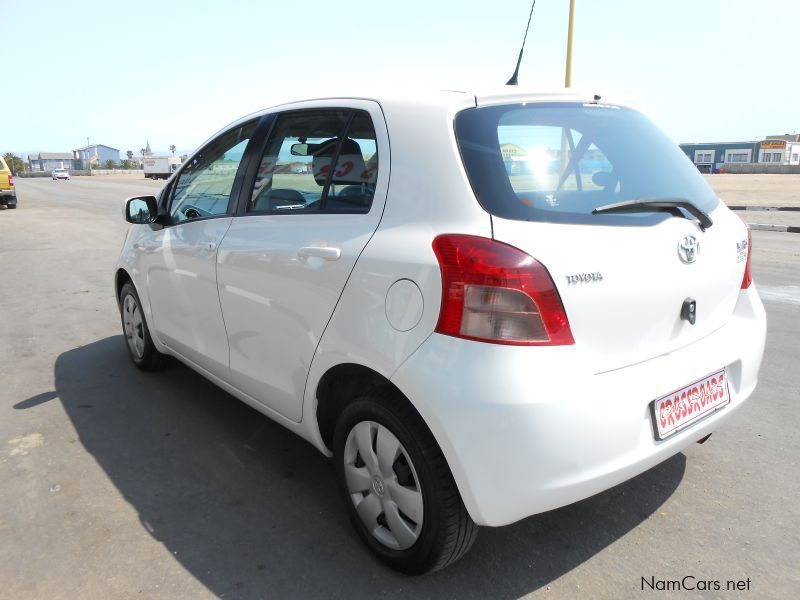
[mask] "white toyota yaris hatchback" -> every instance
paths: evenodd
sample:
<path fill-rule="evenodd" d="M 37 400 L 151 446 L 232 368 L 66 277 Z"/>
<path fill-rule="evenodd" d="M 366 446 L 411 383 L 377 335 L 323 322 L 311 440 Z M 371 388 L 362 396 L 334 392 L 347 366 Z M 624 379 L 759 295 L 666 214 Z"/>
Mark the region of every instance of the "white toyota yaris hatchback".
<path fill-rule="evenodd" d="M 115 273 L 126 345 L 136 366 L 155 369 L 165 354 L 174 356 L 227 391 L 332 455 L 344 503 L 361 538 L 382 560 L 407 573 L 423 573 L 458 560 L 474 542 L 478 525 L 498 526 L 583 499 L 637 475 L 709 435 L 753 393 L 765 344 L 766 316 L 750 276 L 750 242 L 747 227 L 716 196 L 683 153 L 642 112 L 618 100 L 569 93 L 539 94 L 505 88 L 493 94 L 442 92 L 408 99 L 337 97 L 281 105 L 241 119 L 212 137 L 172 176 L 158 197 L 132 197 L 125 206 L 131 226 Z"/>

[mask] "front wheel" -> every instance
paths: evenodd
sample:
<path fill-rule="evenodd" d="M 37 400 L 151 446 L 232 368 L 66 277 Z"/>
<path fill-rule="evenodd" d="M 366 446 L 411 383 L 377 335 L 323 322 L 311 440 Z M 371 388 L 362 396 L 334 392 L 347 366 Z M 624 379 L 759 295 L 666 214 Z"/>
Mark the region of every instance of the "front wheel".
<path fill-rule="evenodd" d="M 446 461 L 430 431 L 413 408 L 393 391 L 359 398 L 347 406 L 338 419 L 334 437 L 334 457 L 339 485 L 351 520 L 362 539 L 377 556 L 391 567 L 408 574 L 421 574 L 443 568 L 463 556 L 476 539 L 478 528 L 468 515 Z"/>
<path fill-rule="evenodd" d="M 130 281 L 123 285 L 119 298 L 123 331 L 130 356 L 136 366 L 143 370 L 156 370 L 162 365 L 164 357 L 154 346 L 146 321 L 137 292 Z"/>

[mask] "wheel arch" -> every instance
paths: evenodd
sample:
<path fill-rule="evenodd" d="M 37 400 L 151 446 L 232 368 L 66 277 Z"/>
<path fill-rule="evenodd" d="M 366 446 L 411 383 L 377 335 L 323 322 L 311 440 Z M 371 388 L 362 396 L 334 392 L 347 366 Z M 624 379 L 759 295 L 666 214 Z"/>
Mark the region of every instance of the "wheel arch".
<path fill-rule="evenodd" d="M 125 283 L 129 282 L 136 287 L 130 274 L 123 268 L 118 268 L 115 274 L 115 297 L 119 306 L 120 300 L 120 296 L 122 288 L 125 284 Z"/>
<path fill-rule="evenodd" d="M 334 431 L 338 417 L 351 402 L 368 393 L 379 393 L 385 402 L 400 403 L 419 418 L 420 423 L 425 427 L 440 450 L 458 490 L 473 520 L 478 521 L 475 517 L 480 515 L 469 483 L 462 478 L 457 456 L 444 430 L 434 414 L 425 415 L 403 391 L 402 389 L 380 372 L 361 364 L 351 363 L 339 363 L 328 368 L 319 380 L 314 393 L 315 404 L 311 418 L 315 419 L 316 431 L 308 432 L 309 440 L 322 451 L 332 455 Z"/>
<path fill-rule="evenodd" d="M 378 391 L 395 403 L 402 403 L 411 409 L 427 427 L 434 439 L 436 438 L 423 416 L 401 390 L 385 376 L 369 367 L 355 363 L 341 363 L 329 368 L 320 379 L 317 385 L 315 395 L 316 404 L 315 411 L 316 424 L 322 441 L 329 452 L 333 447 L 333 437 L 337 419 L 348 404 L 361 396 Z"/>

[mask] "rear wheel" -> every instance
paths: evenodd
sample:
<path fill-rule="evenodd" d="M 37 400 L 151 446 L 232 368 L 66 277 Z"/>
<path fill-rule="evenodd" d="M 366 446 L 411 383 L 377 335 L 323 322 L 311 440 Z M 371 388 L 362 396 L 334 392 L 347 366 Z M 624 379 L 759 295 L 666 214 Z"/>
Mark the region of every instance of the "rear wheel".
<path fill-rule="evenodd" d="M 17 204 L 15 203 L 13 204 L 8 204 L 6 205 L 8 209 L 15 209 L 17 208 Z"/>
<path fill-rule="evenodd" d="M 157 370 L 163 363 L 164 355 L 157 350 L 154 345 L 148 329 L 145 316 L 141 308 L 141 303 L 137 293 L 132 283 L 128 282 L 123 285 L 120 295 L 120 305 L 122 325 L 126 343 L 131 358 L 136 366 L 144 370 Z"/>
<path fill-rule="evenodd" d="M 420 574 L 442 568 L 457 560 L 467 552 L 476 538 L 478 529 L 467 513 L 445 459 L 432 435 L 418 414 L 401 398 L 391 392 L 361 397 L 347 406 L 338 419 L 334 437 L 334 456 L 339 484 L 350 517 L 361 538 L 380 559 L 395 569 L 410 574 Z"/>

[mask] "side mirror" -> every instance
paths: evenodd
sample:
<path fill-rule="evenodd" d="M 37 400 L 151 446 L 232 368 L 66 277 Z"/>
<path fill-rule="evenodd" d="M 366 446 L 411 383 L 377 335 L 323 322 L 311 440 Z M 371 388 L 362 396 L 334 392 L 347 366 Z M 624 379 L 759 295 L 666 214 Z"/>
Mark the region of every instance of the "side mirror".
<path fill-rule="evenodd" d="M 154 196 L 131 197 L 126 201 L 125 210 L 125 217 L 127 222 L 134 224 L 147 224 L 156 221 L 158 211 L 157 200 Z"/>

